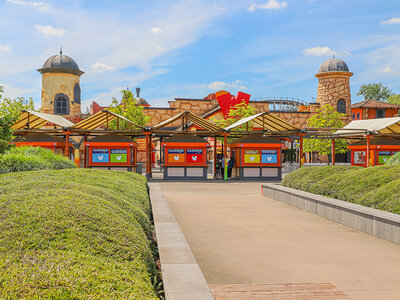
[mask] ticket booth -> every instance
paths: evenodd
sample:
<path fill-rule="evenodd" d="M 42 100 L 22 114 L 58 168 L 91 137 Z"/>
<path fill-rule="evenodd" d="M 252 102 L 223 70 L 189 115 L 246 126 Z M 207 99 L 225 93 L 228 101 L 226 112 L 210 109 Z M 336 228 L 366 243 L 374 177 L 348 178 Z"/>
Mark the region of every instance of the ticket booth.
<path fill-rule="evenodd" d="M 398 139 L 387 137 L 378 137 L 376 138 L 370 138 L 370 166 L 379 165 L 383 165 L 389 158 L 395 154 L 400 151 L 400 140 Z M 356 166 L 361 166 L 366 167 L 367 151 L 367 142 L 365 139 L 356 142 L 348 146 L 351 151 L 351 165 Z"/>
<path fill-rule="evenodd" d="M 18 147 L 26 146 L 39 147 L 52 150 L 56 154 L 64 155 L 66 146 L 65 138 L 63 138 L 56 136 L 50 135 L 43 133 L 33 134 L 21 135 L 17 136 L 13 143 Z M 73 145 L 71 143 L 69 148 L 70 154 L 73 153 L 74 149 Z"/>
<path fill-rule="evenodd" d="M 85 165 L 86 168 L 90 168 L 110 170 L 118 170 L 135 172 L 137 164 L 137 143 L 133 140 L 125 136 L 119 135 L 101 135 L 93 138 L 85 143 L 86 158 Z"/>
<path fill-rule="evenodd" d="M 188 135 L 176 135 L 161 143 L 163 148 L 164 156 L 163 175 L 165 180 L 177 180 L 181 179 L 192 180 L 207 179 L 207 147 L 211 147 L 209 143 L 201 137 Z"/>
<path fill-rule="evenodd" d="M 232 172 L 232 177 L 242 180 L 257 180 L 266 179 L 281 180 L 282 168 L 281 162 L 282 160 L 282 148 L 284 147 L 284 143 L 273 137 L 265 137 L 261 134 L 253 134 L 238 139 L 229 144 L 231 155 L 235 160 Z"/>

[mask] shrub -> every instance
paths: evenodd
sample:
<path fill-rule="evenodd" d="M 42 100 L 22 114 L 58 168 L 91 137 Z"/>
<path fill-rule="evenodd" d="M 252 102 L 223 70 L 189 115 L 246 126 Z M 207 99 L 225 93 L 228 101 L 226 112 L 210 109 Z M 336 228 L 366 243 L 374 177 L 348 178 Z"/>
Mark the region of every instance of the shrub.
<path fill-rule="evenodd" d="M 157 274 L 152 250 L 150 217 L 151 213 L 147 190 L 146 180 L 140 175 L 127 172 L 80 169 L 48 170 L 12 173 L 0 175 L 0 266 L 0 299 L 156 299 L 151 280 Z"/>
<path fill-rule="evenodd" d="M 75 164 L 70 160 L 63 156 L 55 154 L 50 150 L 39 147 L 14 147 L 1 156 L 0 154 L 0 174 L 8 173 L 12 172 L 29 171 L 48 169 L 55 169 L 76 168 Z"/>
<path fill-rule="evenodd" d="M 336 173 L 342 173 L 351 170 L 355 170 L 361 167 L 347 166 L 324 166 L 322 167 L 304 167 L 292 172 L 285 176 L 281 184 L 288 187 L 305 191 L 310 191 L 313 185 L 322 180 Z"/>
<path fill-rule="evenodd" d="M 387 160 L 385 164 L 387 165 L 396 164 L 400 164 L 400 152 L 397 153 Z"/>

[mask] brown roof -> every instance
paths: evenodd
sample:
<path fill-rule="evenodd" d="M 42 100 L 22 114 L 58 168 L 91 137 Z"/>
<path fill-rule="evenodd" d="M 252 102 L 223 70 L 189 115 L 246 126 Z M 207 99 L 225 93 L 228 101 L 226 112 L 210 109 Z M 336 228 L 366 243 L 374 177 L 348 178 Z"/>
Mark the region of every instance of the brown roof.
<path fill-rule="evenodd" d="M 400 105 L 390 104 L 391 103 L 382 102 L 371 100 L 363 100 L 365 101 L 358 102 L 351 105 L 351 108 L 389 108 L 400 109 Z"/>

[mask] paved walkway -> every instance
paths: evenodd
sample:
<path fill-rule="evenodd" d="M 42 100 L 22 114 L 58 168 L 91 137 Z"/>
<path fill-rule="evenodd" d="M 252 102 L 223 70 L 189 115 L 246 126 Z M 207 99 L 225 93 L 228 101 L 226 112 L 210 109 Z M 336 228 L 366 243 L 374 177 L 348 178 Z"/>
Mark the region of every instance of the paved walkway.
<path fill-rule="evenodd" d="M 346 294 L 352 299 L 400 299 L 400 246 L 368 235 L 274 200 L 260 196 L 260 183 L 214 183 L 167 182 L 159 184 L 191 248 L 208 283 L 218 299 L 229 299 L 218 295 L 226 289 L 241 291 L 246 284 L 249 288 L 246 298 L 237 293 L 232 299 L 340 299 L 332 297 L 313 298 L 307 297 L 279 298 L 276 293 L 268 294 L 252 294 L 252 288 L 263 286 L 270 290 L 275 285 L 278 292 L 284 286 L 294 287 L 320 284 L 319 288 L 330 286 L 342 295 Z"/>

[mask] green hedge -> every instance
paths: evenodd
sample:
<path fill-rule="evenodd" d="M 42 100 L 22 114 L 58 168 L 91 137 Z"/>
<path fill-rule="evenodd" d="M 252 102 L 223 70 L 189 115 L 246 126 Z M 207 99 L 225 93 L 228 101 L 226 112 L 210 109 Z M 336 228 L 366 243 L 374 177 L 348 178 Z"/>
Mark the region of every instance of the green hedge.
<path fill-rule="evenodd" d="M 69 169 L 11 173 L 0 176 L 0 299 L 157 299 L 151 282 L 157 272 L 152 251 L 150 216 L 151 212 L 147 191 L 146 180 L 140 175 L 127 172 L 80 169 Z"/>
<path fill-rule="evenodd" d="M 48 169 L 57 169 L 76 168 L 75 163 L 63 156 L 55 154 L 50 150 L 39 147 L 14 147 L 1 156 L 0 154 L 0 174 L 3 174 L 13 172 L 28 171 Z"/>
<path fill-rule="evenodd" d="M 318 182 L 336 173 L 342 173 L 346 171 L 359 169 L 361 167 L 347 166 L 324 166 L 322 167 L 304 167 L 297 170 L 286 175 L 283 180 L 281 184 L 288 187 L 305 191 L 311 191 L 311 188 Z"/>
<path fill-rule="evenodd" d="M 388 159 L 385 164 L 387 165 L 396 164 L 400 164 L 400 152 L 397 153 Z"/>
<path fill-rule="evenodd" d="M 367 168 L 356 168 L 340 169 L 340 167 L 321 167 L 303 168 L 289 174 L 285 178 L 282 182 L 282 185 L 309 192 L 337 199 L 367 206 L 395 213 L 400 213 L 400 165 L 383 165 Z M 331 168 L 330 172 L 325 168 Z"/>

